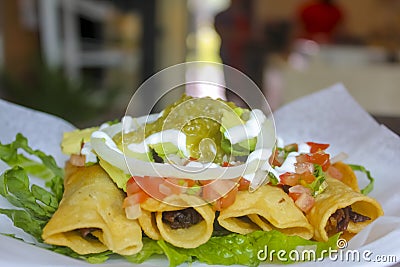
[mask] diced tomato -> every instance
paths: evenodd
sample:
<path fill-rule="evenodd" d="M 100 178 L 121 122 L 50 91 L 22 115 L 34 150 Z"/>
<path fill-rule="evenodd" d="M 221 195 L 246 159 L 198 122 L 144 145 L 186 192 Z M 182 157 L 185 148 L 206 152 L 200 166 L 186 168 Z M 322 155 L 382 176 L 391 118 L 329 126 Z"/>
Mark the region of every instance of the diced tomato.
<path fill-rule="evenodd" d="M 285 185 L 294 186 L 304 183 L 308 183 L 306 184 L 312 183 L 315 179 L 315 177 L 311 172 L 307 171 L 300 174 L 298 173 L 294 173 L 288 172 L 284 173 L 279 176 L 280 180 L 280 183 Z"/>
<path fill-rule="evenodd" d="M 150 176 L 138 177 L 134 176 L 135 180 L 138 185 L 149 195 L 154 198 L 158 200 L 161 200 L 168 196 L 160 192 L 160 184 L 161 184 L 165 183 L 164 178 L 160 177 L 154 177 Z"/>
<path fill-rule="evenodd" d="M 142 192 L 138 192 L 126 197 L 124 200 L 123 204 L 123 208 L 129 207 L 130 206 L 134 206 L 132 205 L 143 203 L 148 197 L 149 199 L 149 194 L 148 196 L 145 192 L 141 191 Z"/>
<path fill-rule="evenodd" d="M 323 171 L 325 171 L 329 168 L 330 164 L 330 155 L 322 151 L 317 151 L 319 152 L 304 154 L 300 155 L 296 157 L 296 159 L 298 163 L 307 162 L 320 165 L 322 167 Z"/>
<path fill-rule="evenodd" d="M 313 173 L 314 171 L 314 167 L 313 163 L 307 162 L 298 162 L 294 164 L 295 166 L 296 173 L 301 174 L 307 172 Z"/>
<path fill-rule="evenodd" d="M 277 166 L 280 167 L 283 163 L 285 159 L 284 158 L 284 152 L 277 149 L 275 149 L 273 154 L 271 155 L 269 159 L 269 163 L 273 166 Z"/>
<path fill-rule="evenodd" d="M 214 189 L 211 185 L 211 183 L 202 187 L 202 197 L 205 201 L 210 203 L 213 202 L 221 197 L 221 195 L 216 191 Z"/>
<path fill-rule="evenodd" d="M 318 152 L 318 151 L 327 149 L 329 146 L 329 144 L 325 144 L 312 142 L 307 142 L 307 145 L 311 146 L 310 147 L 310 153 L 313 153 Z"/>
<path fill-rule="evenodd" d="M 289 192 L 288 195 L 295 201 L 299 198 L 301 194 L 305 193 L 311 195 L 311 190 L 308 188 L 301 185 L 296 185 L 289 188 Z"/>
<path fill-rule="evenodd" d="M 191 179 L 184 179 L 184 180 L 187 184 L 188 187 L 191 187 L 196 185 L 196 181 Z"/>
<path fill-rule="evenodd" d="M 301 174 L 300 175 L 300 182 L 304 182 L 308 184 L 312 183 L 315 179 L 315 177 L 312 172 L 306 171 L 308 172 L 305 172 Z"/>
<path fill-rule="evenodd" d="M 232 165 L 228 162 L 226 161 L 225 161 L 222 163 L 222 167 L 228 167 Z"/>
<path fill-rule="evenodd" d="M 133 195 L 136 200 L 137 200 L 137 203 L 140 203 L 138 204 L 142 203 L 149 198 L 149 195 L 147 194 L 143 191 L 136 193 Z"/>
<path fill-rule="evenodd" d="M 135 177 L 131 177 L 128 181 L 126 187 L 126 191 L 128 196 L 129 196 L 135 193 L 142 191 L 142 190 L 138 184 L 136 182 L 134 178 Z"/>
<path fill-rule="evenodd" d="M 294 186 L 298 184 L 299 184 L 301 175 L 297 173 L 287 172 L 285 173 L 284 173 L 279 176 L 280 180 L 280 183 L 285 185 Z"/>
<path fill-rule="evenodd" d="M 315 199 L 311 195 L 306 193 L 302 193 L 297 199 L 295 202 L 296 206 L 300 208 L 302 211 L 306 213 L 311 210 L 315 203 Z"/>
<path fill-rule="evenodd" d="M 158 189 L 160 193 L 164 195 L 164 197 L 166 197 L 174 194 L 173 187 L 177 187 L 176 185 L 172 185 L 165 183 L 161 183 L 160 185 L 159 183 L 159 187 Z"/>
<path fill-rule="evenodd" d="M 250 183 L 251 182 L 247 180 L 242 177 L 241 177 L 239 181 L 239 185 L 238 190 L 241 191 L 248 190 Z"/>
<path fill-rule="evenodd" d="M 343 176 L 343 175 L 338 169 L 333 166 L 330 166 L 327 170 L 328 175 L 333 178 L 335 179 L 342 180 Z"/>
<path fill-rule="evenodd" d="M 232 190 L 230 190 L 227 194 L 222 197 L 221 197 L 215 201 L 213 206 L 214 210 L 220 211 L 230 206 L 235 202 L 237 193 L 238 191 L 238 187 L 235 186 Z"/>
<path fill-rule="evenodd" d="M 173 178 L 165 178 L 166 181 L 172 184 L 174 184 L 178 186 L 183 187 L 185 188 L 194 186 L 196 183 L 196 181 L 191 179 Z"/>
<path fill-rule="evenodd" d="M 202 195 L 204 200 L 208 202 L 212 202 L 224 196 L 229 192 L 235 187 L 237 188 L 237 182 L 231 180 L 227 180 L 217 179 L 219 180 L 214 180 L 211 182 L 207 184 L 202 187 Z"/>
<path fill-rule="evenodd" d="M 186 186 L 186 184 L 184 180 L 185 179 L 173 178 L 164 178 L 165 181 L 171 184 L 173 184 L 179 186 Z"/>
<path fill-rule="evenodd" d="M 215 180 L 198 180 L 198 182 L 197 180 L 198 184 L 203 186 L 213 182 Z"/>
<path fill-rule="evenodd" d="M 187 187 L 186 186 L 182 186 L 172 183 L 165 179 L 162 179 L 165 181 L 159 185 L 159 191 L 165 195 L 166 198 L 166 196 L 175 195 L 173 194 L 177 195 L 182 193 L 186 191 Z M 167 191 L 166 189 L 165 193 L 160 189 L 162 188 L 167 188 Z M 183 183 L 185 183 L 185 182 L 183 179 Z"/>
<path fill-rule="evenodd" d="M 293 200 L 294 201 L 295 201 L 299 198 L 302 193 L 296 193 L 298 192 L 294 193 L 291 193 L 290 190 L 288 196 L 289 194 L 289 198 L 290 196 Z"/>

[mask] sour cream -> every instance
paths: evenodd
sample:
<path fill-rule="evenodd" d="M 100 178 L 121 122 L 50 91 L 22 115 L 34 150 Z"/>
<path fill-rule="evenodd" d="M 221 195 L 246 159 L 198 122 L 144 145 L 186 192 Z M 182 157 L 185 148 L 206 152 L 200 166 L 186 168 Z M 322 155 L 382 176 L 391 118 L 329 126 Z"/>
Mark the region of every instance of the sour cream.
<path fill-rule="evenodd" d="M 95 153 L 93 152 L 92 147 L 90 142 L 85 142 L 81 150 L 81 154 L 84 155 L 85 155 L 85 162 L 86 164 L 91 163 L 96 163 L 97 161 L 97 157 Z"/>
<path fill-rule="evenodd" d="M 287 156 L 287 157 L 283 163 L 280 167 L 275 167 L 275 171 L 280 174 L 282 174 L 286 172 L 295 172 L 295 163 L 297 163 L 296 156 L 300 155 L 300 153 L 296 152 L 290 152 Z"/>
<path fill-rule="evenodd" d="M 154 122 L 155 121 L 162 115 L 162 111 L 161 113 L 157 113 L 143 116 L 137 118 L 133 118 L 130 116 L 124 116 L 121 120 L 123 133 L 128 133 L 136 130 L 145 124 Z"/>
<path fill-rule="evenodd" d="M 271 172 L 275 175 L 275 170 L 270 165 L 268 161 L 272 153 L 272 149 L 258 149 L 254 151 L 248 156 L 248 157 L 246 161 L 247 169 L 252 170 L 247 172 L 243 175 L 243 178 L 251 182 L 256 179 L 261 180 L 256 183 L 261 183 L 264 181 L 260 181 L 267 179 L 268 173 Z"/>
<path fill-rule="evenodd" d="M 244 124 L 238 125 L 227 129 L 224 133 L 225 138 L 227 138 L 232 144 L 236 144 L 242 141 L 244 141 L 252 138 L 257 137 L 261 130 L 261 126 L 267 118 L 262 111 L 258 109 L 255 109 L 250 112 L 250 117 L 248 121 Z"/>
<path fill-rule="evenodd" d="M 306 143 L 299 143 L 298 146 L 298 152 L 301 154 L 305 154 L 310 153 L 310 151 L 311 147 Z"/>
<path fill-rule="evenodd" d="M 103 139 L 106 146 L 110 149 L 122 155 L 123 154 L 121 150 L 118 148 L 116 144 L 108 134 L 104 132 L 99 130 L 92 133 L 91 138 Z"/>
<path fill-rule="evenodd" d="M 302 154 L 306 154 L 311 152 L 310 151 L 311 147 L 306 143 L 299 143 L 298 146 L 298 152 L 290 152 L 287 156 L 285 160 L 280 167 L 275 167 L 274 172 L 275 170 L 276 175 L 275 175 L 278 179 L 279 181 L 279 176 L 287 172 L 295 173 L 296 172 L 295 165 L 297 161 L 296 157 Z M 281 141 L 283 143 L 282 138 Z"/>

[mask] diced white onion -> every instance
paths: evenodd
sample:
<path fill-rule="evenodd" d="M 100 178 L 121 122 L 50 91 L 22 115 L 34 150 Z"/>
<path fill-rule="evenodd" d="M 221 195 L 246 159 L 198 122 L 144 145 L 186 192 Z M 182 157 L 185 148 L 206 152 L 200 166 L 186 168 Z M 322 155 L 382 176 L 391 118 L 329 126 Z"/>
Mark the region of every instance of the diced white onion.
<path fill-rule="evenodd" d="M 130 219 L 134 220 L 139 218 L 141 216 L 142 212 L 140 205 L 141 204 L 134 204 L 136 205 L 129 206 L 125 208 L 125 213 L 127 218 Z"/>
<path fill-rule="evenodd" d="M 298 146 L 298 152 L 301 154 L 305 153 L 304 154 L 310 153 L 310 151 L 311 147 L 306 143 L 299 143 Z"/>
<path fill-rule="evenodd" d="M 338 163 L 336 162 L 343 161 L 348 158 L 348 154 L 344 153 L 345 152 L 340 152 L 339 154 L 335 156 L 330 159 L 331 164 Z"/>
<path fill-rule="evenodd" d="M 171 195 L 172 193 L 172 192 L 171 188 L 170 188 L 164 184 L 162 182 L 159 186 L 159 192 L 167 196 Z"/>

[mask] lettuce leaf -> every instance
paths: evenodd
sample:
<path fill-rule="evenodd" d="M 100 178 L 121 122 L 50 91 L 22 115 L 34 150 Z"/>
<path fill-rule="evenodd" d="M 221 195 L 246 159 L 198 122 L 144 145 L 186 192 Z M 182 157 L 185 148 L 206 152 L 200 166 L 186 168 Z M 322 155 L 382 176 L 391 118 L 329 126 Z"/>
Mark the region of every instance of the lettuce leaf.
<path fill-rule="evenodd" d="M 370 171 L 367 170 L 364 166 L 352 164 L 347 164 L 355 171 L 359 171 L 365 173 L 369 182 L 360 192 L 365 195 L 367 195 L 373 190 L 374 186 L 374 178 L 371 176 Z"/>
<path fill-rule="evenodd" d="M 314 164 L 314 176 L 316 177 L 314 181 L 312 183 L 308 184 L 305 185 L 309 188 L 310 188 L 314 197 L 321 193 L 326 189 L 327 185 L 326 181 L 326 176 L 320 165 L 316 164 Z"/>
<path fill-rule="evenodd" d="M 59 202 L 55 195 L 40 187 L 34 184 L 30 187 L 30 182 L 26 171 L 21 166 L 14 166 L 14 167 L 4 172 L 0 177 L 0 194 L 9 201 L 7 202 L 20 209 L 0 209 L 0 214 L 3 214 L 7 216 L 13 221 L 14 225 L 34 237 L 37 241 L 41 242 L 42 240 L 41 236 L 43 228 L 58 207 Z"/>
<path fill-rule="evenodd" d="M 24 169 L 18 166 L 16 166 L 4 172 L 0 177 L 0 194 L 16 207 L 22 208 L 30 214 L 34 219 L 46 220 L 50 219 L 52 215 L 58 207 L 58 201 L 54 195 L 46 190 L 34 184 L 30 187 L 30 182 L 27 174 Z"/>
<path fill-rule="evenodd" d="M 163 240 L 158 240 L 157 243 L 167 257 L 169 261 L 169 265 L 170 267 L 174 267 L 182 264 L 186 262 L 192 262 L 193 260 L 192 256 L 189 249 L 179 248 L 175 247 L 172 245 L 168 243 Z"/>
<path fill-rule="evenodd" d="M 6 163 L 11 167 L 18 166 L 22 167 L 28 174 L 45 180 L 47 185 L 51 190 L 59 201 L 61 200 L 63 191 L 63 178 L 64 174 L 62 168 L 58 167 L 56 162 L 53 157 L 39 150 L 33 150 L 28 144 L 28 139 L 18 132 L 15 139 L 12 143 L 4 145 L 0 143 L 0 159 Z M 41 162 L 29 158 L 18 151 L 22 150 L 28 154 L 39 158 Z"/>
<path fill-rule="evenodd" d="M 71 249 L 67 247 L 55 246 L 53 246 L 48 249 L 61 254 L 74 258 L 84 260 L 90 263 L 95 264 L 99 264 L 104 262 L 110 258 L 110 256 L 114 254 L 113 252 L 108 250 L 104 252 L 89 254 L 82 255 L 75 252 Z"/>
<path fill-rule="evenodd" d="M 141 250 L 141 251 L 133 255 L 125 256 L 123 257 L 130 262 L 138 264 L 142 263 L 148 259 L 155 254 L 161 255 L 164 254 L 164 250 L 160 247 L 157 241 L 151 239 L 147 237 L 142 237 L 143 246 Z"/>
<path fill-rule="evenodd" d="M 63 180 L 64 174 L 62 169 L 58 167 L 53 157 L 47 155 L 43 152 L 38 150 L 34 150 L 29 146 L 26 138 L 21 134 L 17 134 L 14 142 L 7 144 L 0 144 L 0 159 L 12 167 L 0 175 L 0 195 L 16 208 L 14 209 L 8 209 L 0 208 L 0 214 L 5 215 L 11 219 L 15 227 L 19 228 L 29 234 L 40 243 L 31 245 L 43 245 L 43 241 L 41 236 L 44 227 L 57 209 L 63 193 Z M 72 257 L 85 260 L 91 263 L 101 263 L 108 259 L 112 252 L 108 251 L 94 254 L 80 255 L 66 247 L 45 245 L 44 248 Z M 32 183 L 29 179 L 28 174 L 46 180 L 46 185 L 50 191 L 37 185 Z M 36 156 L 40 161 L 28 158 L 20 152 L 21 150 L 30 155 Z M 16 236 L 11 234 L 3 234 L 14 238 L 21 239 Z"/>
<path fill-rule="evenodd" d="M 14 225 L 15 226 L 21 229 L 25 232 L 29 234 L 33 237 L 38 241 L 42 240 L 41 236 L 42 232 L 42 229 L 47 221 L 39 220 L 38 220 L 32 217 L 29 213 L 24 210 L 2 209 L 0 209 L 0 214 L 3 214 L 7 216 L 13 221 Z M 8 235 L 15 238 L 18 238 L 12 235 Z"/>
<path fill-rule="evenodd" d="M 249 266 L 258 266 L 261 262 L 272 263 L 293 263 L 299 260 L 315 260 L 326 254 L 329 249 L 335 249 L 340 233 L 333 236 L 326 242 L 320 242 L 307 240 L 297 236 L 288 236 L 276 230 L 271 231 L 256 231 L 246 235 L 242 235 L 234 233 L 228 235 L 211 237 L 209 241 L 202 245 L 196 248 L 190 249 L 177 248 L 170 244 L 162 240 L 157 241 L 148 239 L 144 245 L 142 251 L 137 254 L 126 257 L 129 261 L 136 263 L 141 263 L 148 259 L 155 254 L 164 254 L 168 257 L 170 267 L 177 266 L 185 262 L 192 262 L 197 261 L 213 265 L 228 265 L 239 264 Z M 278 257 L 277 251 L 285 251 L 285 255 Z M 294 258 L 294 253 L 298 253 L 298 259 Z M 302 250 L 307 250 L 303 257 Z M 275 254 L 270 252 L 275 251 Z"/>

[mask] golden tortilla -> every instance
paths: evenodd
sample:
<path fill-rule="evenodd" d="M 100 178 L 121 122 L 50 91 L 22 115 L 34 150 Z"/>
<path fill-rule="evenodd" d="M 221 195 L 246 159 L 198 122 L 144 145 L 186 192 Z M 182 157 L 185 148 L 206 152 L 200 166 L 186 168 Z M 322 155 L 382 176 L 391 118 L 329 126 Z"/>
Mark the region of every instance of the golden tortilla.
<path fill-rule="evenodd" d="M 218 220 L 219 224 L 227 230 L 241 234 L 246 234 L 256 230 L 261 230 L 268 231 L 274 229 L 278 230 L 288 235 L 296 235 L 309 240 L 313 235 L 313 229 L 300 209 L 296 206 L 291 198 L 281 189 L 275 186 L 264 185 L 252 193 L 245 191 L 239 191 L 235 201 L 232 205 L 221 211 Z"/>
<path fill-rule="evenodd" d="M 156 213 L 145 210 L 142 209 L 142 213 L 140 217 L 138 219 L 140 225 L 144 233 L 150 238 L 156 240 L 160 240 L 161 238 L 160 232 L 157 227 L 156 216 L 155 218 Z"/>
<path fill-rule="evenodd" d="M 213 230 L 213 225 L 215 214 L 211 207 L 200 198 L 200 197 L 184 194 L 169 196 L 166 200 L 169 204 L 150 198 L 141 204 L 142 211 L 142 215 L 139 219 L 139 221 L 145 234 L 154 239 L 162 239 L 177 247 L 188 248 L 195 248 L 207 242 L 211 237 Z M 167 224 L 162 221 L 162 213 L 165 211 L 174 211 L 187 208 L 188 207 L 193 207 L 201 216 L 204 219 L 198 223 L 187 228 L 177 229 L 173 229 Z"/>
<path fill-rule="evenodd" d="M 66 170 L 65 187 L 64 194 L 58 209 L 43 230 L 42 236 L 45 243 L 69 247 L 74 251 L 80 254 L 98 253 L 109 250 L 122 255 L 131 255 L 140 251 L 142 247 L 142 234 L 141 229 L 137 220 L 130 220 L 126 218 L 122 205 L 124 198 L 123 192 L 119 190 L 106 173 L 99 165 L 95 165 L 88 167 L 77 167 L 67 164 Z M 83 237 L 80 232 L 81 229 L 91 229 L 91 233 L 88 237 Z"/>
<path fill-rule="evenodd" d="M 327 229 L 328 221 L 331 215 L 335 213 L 339 209 L 351 206 L 352 210 L 362 215 L 370 217 L 371 220 L 355 223 L 351 221 L 350 222 L 347 229 L 343 234 L 343 238 L 349 238 L 353 235 L 359 232 L 366 226 L 383 214 L 382 208 L 376 200 L 372 198 L 355 191 L 350 187 L 339 180 L 327 177 L 326 181 L 328 185 L 324 192 L 318 195 L 315 200 L 315 205 L 307 215 L 307 218 L 314 227 L 314 239 L 318 241 L 327 241 L 330 235 Z"/>
<path fill-rule="evenodd" d="M 334 164 L 333 165 L 337 170 L 343 174 L 342 180 L 341 181 L 352 189 L 357 192 L 361 192 L 360 191 L 358 184 L 358 181 L 356 176 L 354 172 L 351 168 L 351 167 L 346 164 L 342 162 L 338 162 Z"/>

